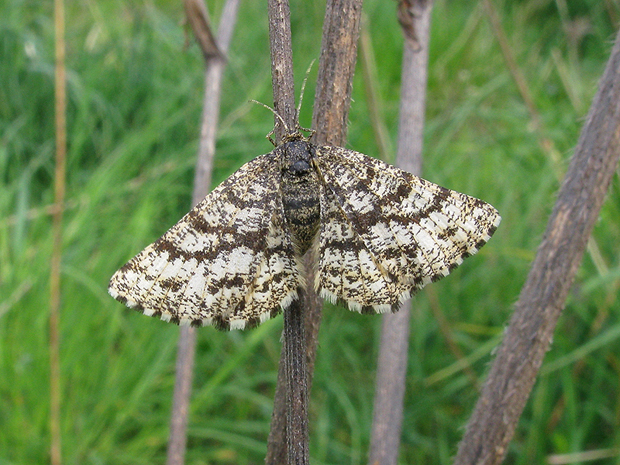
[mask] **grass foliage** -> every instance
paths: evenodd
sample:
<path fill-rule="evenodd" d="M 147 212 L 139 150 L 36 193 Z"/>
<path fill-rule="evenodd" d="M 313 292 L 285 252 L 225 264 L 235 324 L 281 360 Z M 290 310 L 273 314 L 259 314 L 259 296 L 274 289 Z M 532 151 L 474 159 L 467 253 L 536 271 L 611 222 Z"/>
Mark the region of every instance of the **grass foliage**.
<path fill-rule="evenodd" d="M 151 464 L 165 461 L 178 328 L 124 309 L 105 293 L 109 277 L 122 264 L 176 222 L 189 207 L 203 88 L 203 60 L 195 44 L 184 49 L 181 1 L 91 1 L 67 2 L 68 112 L 68 184 L 63 246 L 61 335 L 63 456 L 66 464 Z M 564 172 L 609 53 L 620 14 L 618 1 L 495 0 L 509 41 L 540 116 L 542 127 L 538 132 L 506 65 L 481 3 L 437 0 L 433 15 L 423 175 L 430 180 L 491 202 L 504 217 L 500 228 L 487 246 L 449 277 L 415 297 L 411 332 L 401 464 L 449 464 L 486 372 L 543 233 L 559 184 L 556 173 Z M 48 464 L 48 313 L 54 156 L 53 89 L 53 15 L 51 2 L 6 0 L 0 8 L 0 441 L 0 464 Z M 510 448 L 508 464 L 544 463 L 549 455 L 601 450 L 612 455 L 604 463 L 620 463 L 620 319 L 617 301 L 620 278 L 620 191 L 616 176 L 594 232 L 598 252 L 586 254 L 537 383 Z M 265 454 L 280 347 L 281 317 L 253 331 L 224 333 L 200 329 L 189 432 L 188 464 L 260 464 Z M 329 307 L 325 309 L 311 402 L 311 455 L 314 464 L 364 464 L 367 458 L 380 319 Z M 247 100 L 271 101 L 266 3 L 243 1 L 232 45 L 224 87 L 214 183 L 221 181 L 244 162 L 272 149 L 264 137 L 273 125 L 272 115 Z M 365 15 L 376 57 L 380 111 L 393 142 L 396 138 L 402 41 L 393 2 L 366 0 Z M 292 22 L 298 86 L 311 60 L 318 58 L 324 6 L 319 2 L 293 2 Z M 348 146 L 368 154 L 379 153 L 370 126 L 362 76 L 355 77 Z M 449 324 L 449 334 L 465 356 L 459 359 L 451 350 L 436 318 L 443 313 Z M 309 85 L 300 123 L 310 124 L 313 85 Z M 223 2 L 208 2 L 217 19 Z"/>

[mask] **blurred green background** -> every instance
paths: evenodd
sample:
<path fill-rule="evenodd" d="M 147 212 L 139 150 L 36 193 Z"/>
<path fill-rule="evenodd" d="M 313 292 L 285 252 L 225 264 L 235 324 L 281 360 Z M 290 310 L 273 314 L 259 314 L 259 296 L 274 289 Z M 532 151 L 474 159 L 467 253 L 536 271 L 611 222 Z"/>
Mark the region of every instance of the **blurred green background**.
<path fill-rule="evenodd" d="M 181 0 L 67 2 L 68 132 L 67 198 L 63 238 L 61 344 L 63 457 L 66 464 L 152 464 L 165 462 L 178 328 L 124 308 L 106 294 L 110 274 L 179 219 L 190 206 L 204 79 L 203 57 L 194 42 L 185 49 Z M 481 3 L 436 0 L 433 14 L 423 175 L 429 180 L 491 202 L 504 219 L 490 243 L 449 277 L 423 291 L 414 300 L 400 464 L 450 464 L 486 372 L 543 233 L 559 185 L 557 173 L 564 173 L 612 45 L 620 14 L 618 0 L 494 0 L 506 34 L 542 123 L 538 131 L 510 74 Z M 0 6 L 0 414 L 0 464 L 48 464 L 49 381 L 48 323 L 54 157 L 54 39 L 52 2 L 5 0 Z M 616 300 L 620 283 L 620 187 L 616 176 L 594 232 L 596 247 L 584 257 L 552 346 L 510 447 L 506 464 L 548 463 L 552 455 L 596 450 L 609 458 L 584 463 L 620 463 L 620 317 Z M 261 464 L 265 454 L 280 347 L 281 317 L 252 331 L 220 333 L 209 327 L 199 330 L 187 464 Z M 325 306 L 311 404 L 311 455 L 313 464 L 362 464 L 367 461 L 380 319 Z M 273 126 L 272 114 L 248 102 L 249 98 L 272 104 L 266 2 L 242 2 L 224 81 L 213 186 L 243 163 L 273 148 L 264 138 Z M 378 111 L 396 147 L 402 36 L 396 21 L 396 1 L 365 0 L 365 20 L 375 55 L 374 85 L 379 97 Z M 297 89 L 311 61 L 319 57 L 324 3 L 294 1 L 291 8 Z M 359 62 L 350 116 L 348 147 L 372 155 L 378 154 Z M 316 65 L 310 75 L 300 124 L 309 126 Z M 223 1 L 208 1 L 216 25 Z M 464 357 L 451 350 L 446 338 L 451 337 Z"/>

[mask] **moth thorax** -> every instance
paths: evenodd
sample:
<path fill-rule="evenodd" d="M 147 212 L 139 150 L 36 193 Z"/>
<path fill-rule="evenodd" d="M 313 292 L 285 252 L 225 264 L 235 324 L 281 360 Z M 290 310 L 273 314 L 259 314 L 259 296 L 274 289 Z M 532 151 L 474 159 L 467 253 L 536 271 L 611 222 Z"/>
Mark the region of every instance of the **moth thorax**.
<path fill-rule="evenodd" d="M 285 216 L 295 245 L 301 255 L 305 253 L 311 245 L 314 237 L 318 231 L 320 219 L 319 182 L 317 174 L 311 161 L 314 155 L 314 148 L 309 143 L 300 140 L 286 143 L 278 148 L 281 152 L 282 174 L 282 196 Z"/>

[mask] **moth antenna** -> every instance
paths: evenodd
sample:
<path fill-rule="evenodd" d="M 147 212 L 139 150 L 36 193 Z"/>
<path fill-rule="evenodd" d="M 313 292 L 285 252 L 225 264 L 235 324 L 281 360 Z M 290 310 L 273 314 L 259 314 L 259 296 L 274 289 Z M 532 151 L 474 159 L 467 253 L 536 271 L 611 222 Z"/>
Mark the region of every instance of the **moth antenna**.
<path fill-rule="evenodd" d="M 282 125 L 285 130 L 286 134 L 291 134 L 291 132 L 284 120 L 275 109 L 261 102 L 257 101 L 251 98 L 249 101 L 256 104 L 262 106 L 272 112 Z M 275 128 L 266 136 L 271 143 L 275 146 L 277 145 L 270 136 L 274 134 Z"/>
<path fill-rule="evenodd" d="M 308 68 L 305 74 L 305 77 L 302 83 L 300 94 L 299 102 L 297 107 L 296 110 L 296 118 L 297 124 L 299 127 L 299 117 L 302 104 L 303 100 L 304 93 L 309 74 L 316 60 L 314 59 L 313 59 Z"/>

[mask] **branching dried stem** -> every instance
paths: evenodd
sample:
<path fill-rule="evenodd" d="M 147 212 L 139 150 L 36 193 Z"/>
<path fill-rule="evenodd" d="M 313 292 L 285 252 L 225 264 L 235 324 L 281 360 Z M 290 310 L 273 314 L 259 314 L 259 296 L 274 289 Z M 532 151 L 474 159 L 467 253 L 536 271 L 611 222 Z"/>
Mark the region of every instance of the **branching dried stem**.
<path fill-rule="evenodd" d="M 584 126 L 545 233 L 515 308 L 514 313 L 473 414 L 455 460 L 455 464 L 500 464 L 503 459 L 546 352 L 551 344 L 554 330 L 585 249 L 587 241 L 600 210 L 620 156 L 620 38 L 619 34 Z"/>
<path fill-rule="evenodd" d="M 378 360 L 376 388 L 369 459 L 370 464 L 390 465 L 397 463 L 402 425 L 407 357 L 411 300 L 404 301 L 399 312 L 383 315 L 380 348 Z M 421 168 L 427 72 L 430 20 L 432 1 L 424 0 L 412 2 L 401 1 L 399 8 L 399 16 L 406 40 L 403 55 L 398 148 L 396 163 L 399 167 L 415 174 L 420 174 Z"/>
<path fill-rule="evenodd" d="M 343 145 L 346 140 L 347 119 L 350 102 L 353 74 L 355 66 L 361 16 L 361 0 L 332 0 L 327 3 L 324 26 L 312 128 L 316 130 L 312 141 L 317 144 Z M 287 462 L 286 453 L 287 436 L 285 426 L 287 394 L 285 387 L 285 372 L 281 361 L 278 376 L 267 456 L 265 462 L 269 465 L 280 465 Z M 311 384 L 316 350 L 318 330 L 321 318 L 321 303 L 313 290 L 312 286 L 308 286 L 303 299 L 304 315 L 305 320 L 307 375 L 308 391 Z M 274 97 L 276 108 L 288 123 L 288 119 L 282 114 L 283 108 L 279 107 L 274 87 Z M 312 269 L 307 265 L 312 262 L 312 257 L 306 256 L 306 270 Z M 307 280 L 310 284 L 313 280 L 310 275 Z M 288 103 L 289 107 L 294 109 L 293 103 Z M 289 111 L 287 106 L 284 111 Z"/>
<path fill-rule="evenodd" d="M 218 37 L 219 47 L 205 42 L 205 38 L 213 37 L 210 30 L 204 30 L 209 24 L 203 3 L 201 9 L 197 4 L 203 0 L 186 0 L 186 14 L 199 14 L 202 10 L 202 18 L 187 18 L 198 38 L 206 60 L 205 87 L 200 143 L 196 166 L 192 204 L 196 205 L 208 193 L 215 150 L 216 132 L 219 116 L 221 82 L 225 64 L 222 54 L 227 53 L 236 21 L 236 16 L 239 0 L 228 0 L 225 5 L 221 17 Z M 196 330 L 192 327 L 181 327 L 180 332 L 176 364 L 175 383 L 171 416 L 170 435 L 167 457 L 167 465 L 183 465 L 187 440 L 187 429 L 195 350 Z M 214 48 L 219 53 L 213 53 Z"/>

